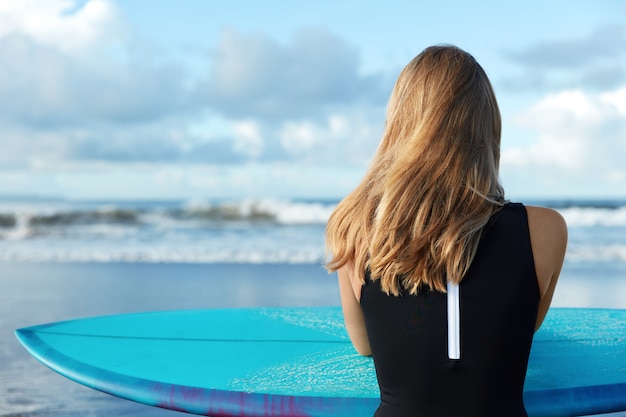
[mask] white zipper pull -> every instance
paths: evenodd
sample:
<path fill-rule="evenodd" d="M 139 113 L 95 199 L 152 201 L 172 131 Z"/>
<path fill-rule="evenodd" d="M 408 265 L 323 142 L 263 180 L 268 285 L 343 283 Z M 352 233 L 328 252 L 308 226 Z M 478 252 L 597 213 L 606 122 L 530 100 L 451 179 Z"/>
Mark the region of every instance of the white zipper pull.
<path fill-rule="evenodd" d="M 448 282 L 447 285 L 447 309 L 448 331 L 448 355 L 449 359 L 456 360 L 460 360 L 460 292 L 459 285 Z"/>

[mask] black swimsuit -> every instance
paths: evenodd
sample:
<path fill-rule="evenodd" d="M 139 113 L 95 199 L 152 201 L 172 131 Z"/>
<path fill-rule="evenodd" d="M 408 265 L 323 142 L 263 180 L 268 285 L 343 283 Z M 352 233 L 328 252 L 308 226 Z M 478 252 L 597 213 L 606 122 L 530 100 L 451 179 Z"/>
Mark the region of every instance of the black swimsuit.
<path fill-rule="evenodd" d="M 375 417 L 526 417 L 522 395 L 529 354 L 535 327 L 539 298 L 539 291 L 530 242 L 526 210 L 523 205 L 509 203 L 494 215 L 485 228 L 476 255 L 468 272 L 460 285 L 460 360 L 451 360 L 448 356 L 448 334 L 446 294 L 422 290 L 416 295 L 389 296 L 382 292 L 378 280 L 372 281 L 367 277 L 361 293 L 361 303 L 381 393 L 381 402 Z"/>

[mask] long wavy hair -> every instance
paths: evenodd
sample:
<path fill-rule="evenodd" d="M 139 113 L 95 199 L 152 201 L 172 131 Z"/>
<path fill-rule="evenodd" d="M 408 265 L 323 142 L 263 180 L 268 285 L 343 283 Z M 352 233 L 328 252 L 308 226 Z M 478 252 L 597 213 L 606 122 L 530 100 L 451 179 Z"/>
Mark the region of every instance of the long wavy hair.
<path fill-rule="evenodd" d="M 331 272 L 352 261 L 362 283 L 368 269 L 373 280 L 380 279 L 382 289 L 388 294 L 399 295 L 402 288 L 415 295 L 423 286 L 445 293 L 447 282 L 459 283 L 469 268 L 476 252 L 482 231 L 491 216 L 504 204 L 504 192 L 499 180 L 501 117 L 493 89 L 484 70 L 471 55 L 456 46 L 430 46 L 412 60 L 399 75 L 388 103 L 385 127 L 380 144 L 362 181 L 336 208 L 329 220 L 326 231 L 327 250 L 329 257 L 326 267 Z"/>

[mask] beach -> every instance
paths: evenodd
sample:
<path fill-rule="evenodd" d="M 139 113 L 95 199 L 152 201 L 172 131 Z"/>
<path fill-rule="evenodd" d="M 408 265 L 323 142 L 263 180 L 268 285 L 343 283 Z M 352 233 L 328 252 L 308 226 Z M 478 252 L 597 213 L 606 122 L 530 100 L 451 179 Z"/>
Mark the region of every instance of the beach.
<path fill-rule="evenodd" d="M 322 266 L 324 256 L 323 235 L 325 223 L 334 203 L 324 202 L 266 202 L 207 205 L 180 203 L 159 204 L 38 202 L 0 204 L 4 222 L 0 227 L 0 417 L 142 417 L 183 416 L 178 412 L 158 409 L 116 398 L 76 384 L 47 369 L 25 351 L 14 336 L 14 329 L 43 323 L 94 316 L 158 310 L 280 306 L 327 306 L 340 304 L 335 275 L 328 275 Z M 562 201 L 551 203 L 566 216 L 570 230 L 570 241 L 565 263 L 553 302 L 554 307 L 626 308 L 626 204 L 620 202 L 576 204 Z"/>

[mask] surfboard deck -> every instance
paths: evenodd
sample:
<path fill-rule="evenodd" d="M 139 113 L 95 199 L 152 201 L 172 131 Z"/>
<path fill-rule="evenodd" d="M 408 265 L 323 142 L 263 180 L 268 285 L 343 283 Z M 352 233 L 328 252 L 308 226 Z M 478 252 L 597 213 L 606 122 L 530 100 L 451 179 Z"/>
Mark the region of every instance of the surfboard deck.
<path fill-rule="evenodd" d="M 81 384 L 117 396 L 149 405 L 208 416 L 305 416 L 318 417 L 333 416 L 370 417 L 380 401 L 372 359 L 358 356 L 349 341 L 339 307 L 187 310 L 129 314 L 90 318 L 40 325 L 16 330 L 18 339 L 34 357 L 55 371 Z M 571 416 L 626 411 L 626 310 L 584 309 L 551 309 L 540 331 L 535 335 L 524 392 L 526 407 L 530 416 Z"/>

